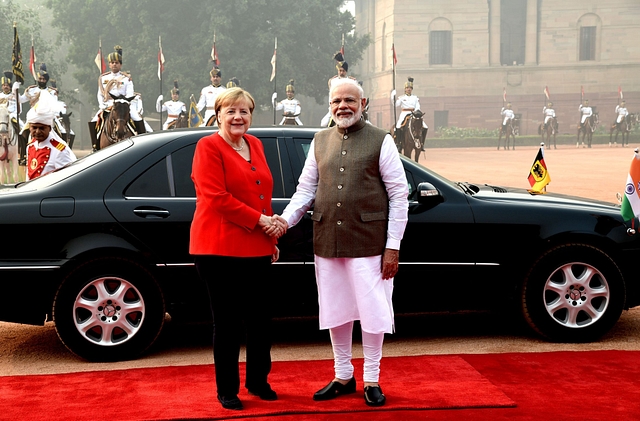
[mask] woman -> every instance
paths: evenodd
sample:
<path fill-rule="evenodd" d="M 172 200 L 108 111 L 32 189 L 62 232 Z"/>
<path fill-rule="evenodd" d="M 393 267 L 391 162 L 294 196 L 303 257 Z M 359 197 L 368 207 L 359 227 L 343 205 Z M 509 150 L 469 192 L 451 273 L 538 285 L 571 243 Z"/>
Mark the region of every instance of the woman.
<path fill-rule="evenodd" d="M 243 405 L 238 396 L 240 384 L 238 362 L 241 340 L 246 330 L 246 372 L 245 387 L 253 394 L 264 400 L 276 400 L 277 396 L 267 381 L 271 366 L 269 328 L 269 284 L 265 281 L 270 264 L 277 260 L 279 251 L 275 245 L 276 240 L 263 232 L 272 225 L 271 197 L 273 182 L 260 139 L 246 133 L 251 123 L 255 102 L 248 92 L 238 87 L 225 90 L 216 98 L 215 109 L 219 131 L 198 141 L 194 156 L 192 174 L 196 192 L 196 208 L 191 228 L 190 253 L 195 255 L 196 267 L 208 289 L 214 321 L 214 341 L 213 348 L 216 376 L 217 398 L 225 409 L 242 409 Z"/>

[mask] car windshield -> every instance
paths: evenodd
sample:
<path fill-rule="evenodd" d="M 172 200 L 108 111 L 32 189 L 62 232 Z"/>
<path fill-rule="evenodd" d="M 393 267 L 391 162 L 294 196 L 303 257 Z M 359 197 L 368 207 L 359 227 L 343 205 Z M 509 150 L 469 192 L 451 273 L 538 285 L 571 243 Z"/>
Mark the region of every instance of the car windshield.
<path fill-rule="evenodd" d="M 18 189 L 37 189 L 55 184 L 68 177 L 94 165 L 99 162 L 119 153 L 133 145 L 131 139 L 113 144 L 106 148 L 89 154 L 57 170 L 26 182 L 18 183 L 15 187 Z"/>

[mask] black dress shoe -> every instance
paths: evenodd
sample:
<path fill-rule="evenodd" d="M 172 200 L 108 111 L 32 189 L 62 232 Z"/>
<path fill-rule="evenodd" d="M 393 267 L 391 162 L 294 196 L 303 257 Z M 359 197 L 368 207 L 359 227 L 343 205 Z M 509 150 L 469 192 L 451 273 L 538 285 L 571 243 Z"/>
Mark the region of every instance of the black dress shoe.
<path fill-rule="evenodd" d="M 236 410 L 243 410 L 243 405 L 239 398 L 235 395 L 227 396 L 223 396 L 218 394 L 217 397 L 223 408 L 227 409 Z"/>
<path fill-rule="evenodd" d="M 382 406 L 386 403 L 386 398 L 381 389 L 380 386 L 366 386 L 364 389 L 364 395 L 365 403 L 369 406 Z"/>
<path fill-rule="evenodd" d="M 314 394 L 313 400 L 320 401 L 329 400 L 337 397 L 341 395 L 355 393 L 356 389 L 356 383 L 355 378 L 352 377 L 347 383 L 343 385 L 342 383 L 336 381 L 332 381 L 326 386 Z"/>
<path fill-rule="evenodd" d="M 269 401 L 274 401 L 278 399 L 276 392 L 272 390 L 270 386 L 268 385 L 265 387 L 260 389 L 256 389 L 248 388 L 248 390 L 249 394 L 257 396 L 262 400 Z"/>

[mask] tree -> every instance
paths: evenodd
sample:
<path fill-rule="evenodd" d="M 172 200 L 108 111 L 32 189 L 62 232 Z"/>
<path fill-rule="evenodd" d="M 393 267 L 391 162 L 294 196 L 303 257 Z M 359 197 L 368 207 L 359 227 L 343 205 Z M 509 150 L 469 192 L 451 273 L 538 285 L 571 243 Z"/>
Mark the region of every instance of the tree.
<path fill-rule="evenodd" d="M 344 0 L 237 0 L 233 2 L 217 0 L 199 0 L 180 2 L 165 0 L 138 0 L 132 3 L 115 0 L 49 0 L 47 6 L 53 11 L 54 23 L 60 30 L 62 39 L 69 43 L 68 59 L 78 70 L 73 74 L 85 91 L 97 92 L 98 69 L 93 61 L 101 39 L 105 58 L 115 45 L 123 46 L 123 70 L 130 71 L 137 91 L 142 93 L 147 102 L 158 95 L 161 87 L 157 75 L 158 36 L 162 36 L 163 53 L 166 59 L 163 81 L 163 90 L 166 97 L 176 78 L 179 82 L 183 100 L 191 93 L 197 97 L 201 88 L 209 83 L 209 72 L 212 67 L 210 55 L 215 31 L 217 49 L 224 82 L 235 76 L 260 104 L 269 104 L 274 84 L 269 81 L 275 36 L 278 38 L 277 69 L 277 90 L 282 95 L 289 79 L 295 79 L 297 91 L 320 102 L 327 96 L 327 80 L 336 73 L 332 56 L 341 48 L 341 35 L 345 33 L 346 57 L 351 65 L 361 59 L 362 53 L 369 43 L 369 35 L 359 36 L 352 32 L 355 27 L 355 19 L 350 13 L 339 11 Z"/>

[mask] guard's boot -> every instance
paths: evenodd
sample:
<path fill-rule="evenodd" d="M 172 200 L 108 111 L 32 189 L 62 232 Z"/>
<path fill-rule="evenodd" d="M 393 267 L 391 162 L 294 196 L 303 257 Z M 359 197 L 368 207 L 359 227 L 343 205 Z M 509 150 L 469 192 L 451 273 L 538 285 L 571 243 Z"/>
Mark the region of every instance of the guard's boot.
<path fill-rule="evenodd" d="M 133 121 L 135 128 L 136 131 L 138 135 L 146 133 L 146 130 L 143 119 L 139 121 Z"/>
<path fill-rule="evenodd" d="M 96 122 L 88 122 L 88 126 L 91 140 L 92 144 L 92 148 L 93 152 L 94 152 L 100 149 L 100 145 L 98 139 L 97 133 Z"/>

